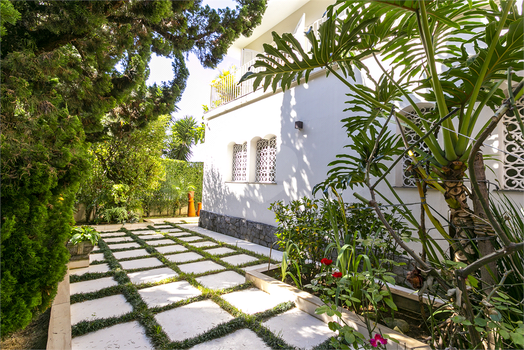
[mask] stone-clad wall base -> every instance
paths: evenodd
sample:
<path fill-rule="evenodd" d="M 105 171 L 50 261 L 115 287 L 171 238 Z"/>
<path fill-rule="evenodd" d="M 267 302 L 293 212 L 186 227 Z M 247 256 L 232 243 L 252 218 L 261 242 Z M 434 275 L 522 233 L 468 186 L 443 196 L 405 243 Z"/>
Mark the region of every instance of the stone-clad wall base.
<path fill-rule="evenodd" d="M 276 230 L 275 226 L 252 221 L 241 218 L 219 214 L 203 210 L 201 210 L 200 215 L 199 226 L 203 228 L 255 243 L 263 246 L 270 247 L 276 240 L 275 234 Z M 274 248 L 278 248 L 275 244 Z"/>

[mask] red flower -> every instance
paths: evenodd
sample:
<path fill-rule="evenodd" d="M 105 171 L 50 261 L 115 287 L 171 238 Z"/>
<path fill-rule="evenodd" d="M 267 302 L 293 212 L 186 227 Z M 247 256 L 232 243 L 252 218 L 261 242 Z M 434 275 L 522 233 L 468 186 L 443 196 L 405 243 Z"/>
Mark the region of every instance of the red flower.
<path fill-rule="evenodd" d="M 383 338 L 380 334 L 376 334 L 374 338 L 369 340 L 372 346 L 374 347 L 378 347 L 380 342 L 383 345 L 387 344 L 387 339 Z"/>
<path fill-rule="evenodd" d="M 321 264 L 323 264 L 327 266 L 331 265 L 333 261 L 330 259 L 325 258 L 321 259 Z"/>
<path fill-rule="evenodd" d="M 340 272 L 334 272 L 332 275 L 333 277 L 338 278 L 342 277 L 342 273 Z"/>

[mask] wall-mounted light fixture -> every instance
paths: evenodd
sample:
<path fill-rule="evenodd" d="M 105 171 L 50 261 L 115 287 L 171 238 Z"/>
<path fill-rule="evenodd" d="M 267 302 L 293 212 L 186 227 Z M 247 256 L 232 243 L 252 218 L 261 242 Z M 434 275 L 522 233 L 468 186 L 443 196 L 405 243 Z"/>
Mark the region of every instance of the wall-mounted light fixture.
<path fill-rule="evenodd" d="M 297 129 L 302 130 L 303 128 L 303 122 L 301 121 L 295 121 L 295 129 Z"/>

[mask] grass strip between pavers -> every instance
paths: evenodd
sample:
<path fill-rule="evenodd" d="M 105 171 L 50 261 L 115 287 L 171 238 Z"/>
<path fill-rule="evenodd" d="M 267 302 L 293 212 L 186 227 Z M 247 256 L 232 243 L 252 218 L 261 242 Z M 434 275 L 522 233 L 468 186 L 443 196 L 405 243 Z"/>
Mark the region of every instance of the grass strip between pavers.
<path fill-rule="evenodd" d="M 89 273 L 79 276 L 74 275 L 70 276 L 70 283 L 93 280 L 103 277 L 113 276 L 119 284 L 96 292 L 75 294 L 71 296 L 71 304 L 118 294 L 123 294 L 126 299 L 133 307 L 133 311 L 121 316 L 91 321 L 84 321 L 72 326 L 72 337 L 79 336 L 121 323 L 137 320 L 145 328 L 145 332 L 157 349 L 186 349 L 201 343 L 222 337 L 244 328 L 253 330 L 270 348 L 295 349 L 261 324 L 268 319 L 294 308 L 294 302 L 281 303 L 272 309 L 253 315 L 245 314 L 223 299 L 222 295 L 237 291 L 243 290 L 253 287 L 252 282 L 246 282 L 236 286 L 220 290 L 209 289 L 198 282 L 196 278 L 230 270 L 245 276 L 245 272 L 241 267 L 263 263 L 269 260 L 267 257 L 229 244 L 224 243 L 184 228 L 172 226 L 181 230 L 214 242 L 219 245 L 207 248 L 227 247 L 237 251 L 218 256 L 207 252 L 201 248 L 189 245 L 194 242 L 186 242 L 164 233 L 165 237 L 160 239 L 170 238 L 173 242 L 188 248 L 186 251 L 167 254 L 160 254 L 155 248 L 160 246 L 151 246 L 146 241 L 137 237 L 140 233 L 134 233 L 126 229 L 121 229 L 151 255 L 140 257 L 132 257 L 119 260 L 124 261 L 155 257 L 178 274 L 178 276 L 155 282 L 150 282 L 133 285 L 126 273 L 149 270 L 164 267 L 160 266 L 128 270 L 124 270 L 112 253 L 129 249 L 110 250 L 107 244 L 102 239 L 99 243 L 100 250 L 96 253 L 103 253 L 105 260 L 98 263 L 107 263 L 111 270 L 104 273 Z M 212 300 L 235 318 L 230 321 L 218 325 L 196 337 L 180 341 L 171 342 L 167 335 L 156 321 L 153 315 L 206 299 Z M 202 295 L 182 300 L 162 307 L 148 308 L 137 290 L 183 280 L 187 281 L 191 285 L 201 291 Z M 228 270 L 208 271 L 202 274 L 184 273 L 179 268 L 180 263 L 175 263 L 166 259 L 164 255 L 178 254 L 191 251 L 195 252 L 205 257 L 191 262 L 209 260 L 221 265 Z M 225 257 L 237 254 L 238 252 L 256 257 L 259 260 L 236 266 L 223 261 L 219 257 Z"/>

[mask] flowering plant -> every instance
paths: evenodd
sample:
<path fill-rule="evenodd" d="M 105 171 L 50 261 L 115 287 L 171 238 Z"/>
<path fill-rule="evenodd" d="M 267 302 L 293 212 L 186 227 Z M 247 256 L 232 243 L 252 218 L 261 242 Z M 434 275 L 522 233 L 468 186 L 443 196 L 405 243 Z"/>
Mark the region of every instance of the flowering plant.
<path fill-rule="evenodd" d="M 331 275 L 335 278 L 341 278 L 342 276 L 342 272 L 335 272 Z"/>
<path fill-rule="evenodd" d="M 383 345 L 387 344 L 387 339 L 383 338 L 380 334 L 376 334 L 375 337 L 369 340 L 370 344 L 374 347 L 378 347 L 381 343 Z"/>
<path fill-rule="evenodd" d="M 331 265 L 334 262 L 330 259 L 325 258 L 321 259 L 321 264 L 323 264 L 327 266 Z"/>

